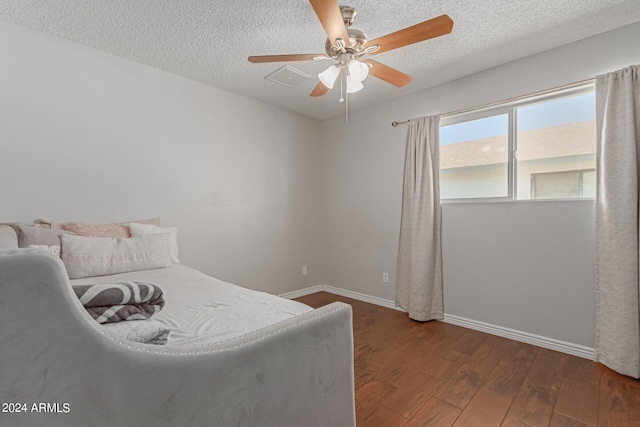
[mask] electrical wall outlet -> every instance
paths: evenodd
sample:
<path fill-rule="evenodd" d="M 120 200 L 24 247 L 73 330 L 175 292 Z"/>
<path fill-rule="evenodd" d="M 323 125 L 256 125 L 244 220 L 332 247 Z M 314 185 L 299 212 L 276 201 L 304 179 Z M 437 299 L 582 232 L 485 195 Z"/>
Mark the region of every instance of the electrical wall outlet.
<path fill-rule="evenodd" d="M 382 282 L 385 283 L 389 283 L 389 280 L 388 273 L 384 272 L 382 274 Z"/>
<path fill-rule="evenodd" d="M 307 265 L 303 265 L 301 268 L 301 272 L 303 276 L 307 275 Z"/>

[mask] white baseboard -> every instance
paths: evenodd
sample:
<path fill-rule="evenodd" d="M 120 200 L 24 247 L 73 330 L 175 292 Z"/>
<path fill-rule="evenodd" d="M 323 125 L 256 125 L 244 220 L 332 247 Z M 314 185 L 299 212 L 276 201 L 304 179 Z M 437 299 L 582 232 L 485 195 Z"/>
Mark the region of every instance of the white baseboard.
<path fill-rule="evenodd" d="M 319 292 L 323 291 L 323 285 L 318 285 L 295 291 L 285 293 L 278 296 L 288 299 L 293 299 L 308 295 Z"/>
<path fill-rule="evenodd" d="M 562 341 L 530 333 L 490 324 L 453 315 L 444 314 L 444 322 L 502 337 L 552 350 L 591 360 L 595 359 L 595 349 L 576 344 Z"/>
<path fill-rule="evenodd" d="M 572 343 L 562 341 L 500 326 L 465 318 L 459 316 L 444 314 L 444 322 L 521 342 L 556 351 L 591 360 L 595 359 L 595 349 Z M 286 293 L 279 296 L 290 299 L 296 298 L 322 291 L 354 299 L 384 307 L 400 311 L 406 311 L 401 308 L 396 306 L 394 301 L 326 285 L 318 285 L 300 290 Z"/>
<path fill-rule="evenodd" d="M 334 294 L 350 298 L 369 303 L 388 308 L 400 311 L 406 311 L 401 308 L 396 306 L 394 301 L 377 297 L 371 296 L 364 294 L 331 286 L 326 285 L 322 285 L 324 291 Z"/>
<path fill-rule="evenodd" d="M 393 309 L 405 312 L 402 308 L 396 306 L 393 301 L 356 292 L 335 287 L 327 285 L 318 285 L 296 291 L 281 294 L 278 296 L 289 299 L 292 299 L 308 295 L 322 291 L 373 304 L 384 307 Z"/>

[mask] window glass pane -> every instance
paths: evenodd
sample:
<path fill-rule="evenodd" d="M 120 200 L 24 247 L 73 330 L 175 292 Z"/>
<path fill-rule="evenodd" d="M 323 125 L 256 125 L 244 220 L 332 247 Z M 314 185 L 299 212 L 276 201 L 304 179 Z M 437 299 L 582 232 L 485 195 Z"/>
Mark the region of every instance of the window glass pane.
<path fill-rule="evenodd" d="M 441 199 L 508 197 L 508 114 L 502 114 L 489 117 L 441 127 L 440 132 L 440 185 Z"/>
<path fill-rule="evenodd" d="M 595 162 L 596 139 L 595 108 L 595 94 L 589 93 L 554 100 L 517 108 L 517 133 L 516 137 L 517 161 L 517 199 L 587 198 L 595 196 Z"/>
<path fill-rule="evenodd" d="M 536 173 L 531 173 L 531 199 L 573 198 L 578 198 L 595 197 L 595 170 L 577 170 L 571 171 Z"/>
<path fill-rule="evenodd" d="M 596 170 L 591 170 L 589 171 L 584 171 L 583 176 L 582 189 L 584 198 L 596 198 Z"/>

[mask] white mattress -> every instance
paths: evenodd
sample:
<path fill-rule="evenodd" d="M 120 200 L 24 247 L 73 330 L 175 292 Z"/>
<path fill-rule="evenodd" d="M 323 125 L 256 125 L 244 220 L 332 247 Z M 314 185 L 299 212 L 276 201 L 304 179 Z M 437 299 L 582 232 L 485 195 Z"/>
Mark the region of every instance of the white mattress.
<path fill-rule="evenodd" d="M 171 332 L 168 345 L 191 346 L 224 341 L 265 327 L 312 310 L 312 308 L 304 304 L 265 293 L 246 289 L 208 276 L 194 269 L 179 264 L 171 267 L 105 276 L 71 280 L 71 284 L 116 283 L 134 281 L 151 283 L 163 288 L 166 303 L 162 311 L 152 317 L 170 328 Z"/>

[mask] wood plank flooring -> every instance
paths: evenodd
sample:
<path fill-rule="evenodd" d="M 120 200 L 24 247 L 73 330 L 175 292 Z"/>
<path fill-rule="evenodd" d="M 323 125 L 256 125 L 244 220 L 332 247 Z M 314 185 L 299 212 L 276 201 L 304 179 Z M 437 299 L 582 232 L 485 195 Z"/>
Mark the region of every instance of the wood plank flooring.
<path fill-rule="evenodd" d="M 640 426 L 640 381 L 620 375 L 595 362 L 437 321 L 420 323 L 410 320 L 406 313 L 323 292 L 296 299 L 313 307 L 319 307 L 334 301 L 345 302 L 353 306 L 357 427 L 468 427 L 570 427 L 603 426 L 613 427 Z"/>

